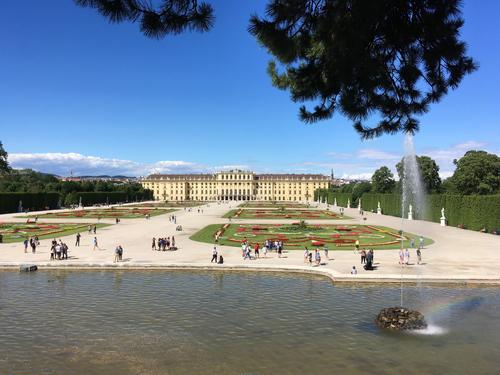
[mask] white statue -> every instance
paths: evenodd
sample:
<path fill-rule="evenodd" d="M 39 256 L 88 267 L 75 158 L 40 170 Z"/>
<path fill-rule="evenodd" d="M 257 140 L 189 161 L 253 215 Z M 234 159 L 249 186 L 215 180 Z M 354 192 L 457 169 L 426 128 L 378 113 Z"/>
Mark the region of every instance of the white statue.
<path fill-rule="evenodd" d="M 380 202 L 381 201 L 378 201 L 377 208 L 377 214 L 381 215 L 382 213 Z"/>
<path fill-rule="evenodd" d="M 334 205 L 336 208 L 337 204 L 337 201 L 335 196 L 334 201 Z"/>
<path fill-rule="evenodd" d="M 441 210 L 441 214 L 440 223 L 441 226 L 446 226 L 446 222 L 445 211 L 444 206 Z"/>
<path fill-rule="evenodd" d="M 409 206 L 408 216 L 408 220 L 413 220 L 413 216 L 412 205 L 411 203 Z"/>
<path fill-rule="evenodd" d="M 359 198 L 358 203 L 358 210 L 360 213 L 362 209 L 361 206 L 361 198 Z"/>
<path fill-rule="evenodd" d="M 348 197 L 347 204 L 347 208 L 350 208 L 350 204 L 351 206 L 350 202 L 351 203 L 349 198 Z"/>

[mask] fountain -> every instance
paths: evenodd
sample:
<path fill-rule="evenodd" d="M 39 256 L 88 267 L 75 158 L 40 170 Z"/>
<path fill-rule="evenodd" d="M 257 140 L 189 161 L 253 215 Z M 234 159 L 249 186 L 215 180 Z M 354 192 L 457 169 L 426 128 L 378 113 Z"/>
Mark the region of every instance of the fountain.
<path fill-rule="evenodd" d="M 401 238 L 401 251 L 403 251 L 404 244 L 403 227 L 405 216 L 405 208 L 409 206 L 408 219 L 413 221 L 413 206 L 418 219 L 425 217 L 425 198 L 422 180 L 420 170 L 414 148 L 413 139 L 413 135 L 407 132 L 404 143 L 405 153 L 403 160 L 403 174 L 401 183 L 402 191 L 401 218 L 401 228 L 400 232 Z M 396 330 L 407 330 L 424 329 L 428 327 L 424 317 L 420 312 L 403 307 L 403 263 L 401 269 L 400 294 L 400 306 L 382 309 L 378 315 L 375 321 L 379 327 Z M 380 206 L 380 202 L 378 202 L 377 213 L 381 213 Z M 444 210 L 442 210 L 442 217 L 444 217 Z"/>

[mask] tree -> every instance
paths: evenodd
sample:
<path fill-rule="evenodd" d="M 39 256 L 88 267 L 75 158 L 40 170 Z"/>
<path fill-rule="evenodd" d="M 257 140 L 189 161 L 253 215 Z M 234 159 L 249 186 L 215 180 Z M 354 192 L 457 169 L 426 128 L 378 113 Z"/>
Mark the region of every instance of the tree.
<path fill-rule="evenodd" d="M 168 34 L 179 34 L 187 29 L 202 32 L 206 32 L 213 26 L 214 18 L 213 9 L 211 5 L 204 2 L 199 2 L 196 0 L 162 0 L 159 5 L 153 6 L 152 2 L 139 0 L 74 0 L 77 5 L 96 9 L 99 13 L 108 19 L 111 23 L 117 23 L 126 21 L 131 22 L 139 22 L 141 32 L 147 37 L 159 39 L 164 37 Z"/>
<path fill-rule="evenodd" d="M 485 151 L 468 151 L 461 159 L 454 161 L 456 169 L 451 179 L 458 192 L 462 194 L 495 194 L 500 193 L 500 156 L 488 153 Z"/>
<path fill-rule="evenodd" d="M 8 162 L 8 154 L 3 147 L 3 145 L 1 141 L 0 142 L 0 174 L 7 173 L 11 172 L 10 171 L 10 168 Z"/>
<path fill-rule="evenodd" d="M 353 202 L 355 202 L 365 193 L 369 193 L 372 189 L 372 185 L 370 182 L 366 181 L 362 181 L 355 184 L 352 190 L 352 198 Z"/>
<path fill-rule="evenodd" d="M 422 180 L 424 186 L 427 193 L 435 193 L 440 192 L 441 188 L 441 179 L 439 175 L 439 167 L 435 161 L 431 158 L 427 156 L 417 156 L 417 163 L 419 167 Z M 397 163 L 396 168 L 398 172 L 399 180 L 402 181 L 404 173 L 404 158 L 399 162 Z"/>
<path fill-rule="evenodd" d="M 387 166 L 382 166 L 374 172 L 371 179 L 374 192 L 379 193 L 393 193 L 395 186 L 395 182 L 393 174 Z"/>
<path fill-rule="evenodd" d="M 312 111 L 301 105 L 299 118 L 307 124 L 329 119 L 338 111 L 352 121 L 355 128 L 363 138 L 372 138 L 387 133 L 407 132 L 414 133 L 420 128 L 416 117 L 428 111 L 430 104 L 437 102 L 451 89 L 457 88 L 462 79 L 478 67 L 471 57 L 466 56 L 466 45 L 460 38 L 460 30 L 464 22 L 461 16 L 460 0 L 379 0 L 375 1 L 357 0 L 270 0 L 266 10 L 267 18 L 251 17 L 249 30 L 275 59 L 269 63 L 268 69 L 273 85 L 282 90 L 289 90 L 293 102 L 317 102 Z M 370 118 L 381 118 L 374 126 L 368 126 L 365 122 Z M 282 72 L 277 71 L 280 64 Z"/>

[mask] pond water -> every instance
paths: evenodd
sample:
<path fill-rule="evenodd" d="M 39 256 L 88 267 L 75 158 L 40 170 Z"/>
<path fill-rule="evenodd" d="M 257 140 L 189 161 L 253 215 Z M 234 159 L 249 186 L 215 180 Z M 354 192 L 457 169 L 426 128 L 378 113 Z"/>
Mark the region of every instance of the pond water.
<path fill-rule="evenodd" d="M 444 374 L 500 374 L 500 288 L 491 287 L 409 286 L 405 288 L 406 305 L 424 312 L 432 325 L 424 334 L 382 332 L 372 323 L 380 308 L 399 305 L 399 289 L 397 285 L 373 284 L 369 285 L 335 284 L 325 278 L 293 274 L 145 271 L 39 271 L 34 273 L 0 272 L 0 374 L 255 374 Z"/>

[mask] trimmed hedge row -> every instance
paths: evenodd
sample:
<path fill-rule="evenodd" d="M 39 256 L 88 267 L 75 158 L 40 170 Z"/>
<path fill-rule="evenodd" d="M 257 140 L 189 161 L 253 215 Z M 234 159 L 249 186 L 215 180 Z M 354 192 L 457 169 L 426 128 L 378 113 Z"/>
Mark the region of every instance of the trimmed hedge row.
<path fill-rule="evenodd" d="M 36 193 L 14 192 L 10 193 L 0 192 L 0 213 L 13 213 L 19 211 L 20 201 L 24 212 L 27 210 L 33 211 L 47 209 L 56 209 L 60 204 L 60 197 L 59 193 Z"/>
<path fill-rule="evenodd" d="M 23 211 L 34 211 L 48 209 L 58 209 L 61 205 L 62 194 L 56 192 L 52 193 L 34 193 L 16 192 L 8 193 L 0 192 L 0 214 L 7 213 L 14 213 L 19 211 L 19 203 L 22 202 L 22 207 Z M 148 200 L 153 200 L 153 192 L 149 190 L 133 193 L 121 192 L 76 192 L 66 195 L 64 203 L 66 205 L 78 204 L 81 196 L 83 206 L 106 203 L 112 204 L 122 202 L 130 202 Z"/>
<path fill-rule="evenodd" d="M 447 220 L 447 224 L 451 226 L 462 226 L 468 229 L 475 230 L 500 231 L 500 195 L 460 195 L 438 194 L 431 194 L 426 196 L 426 215 L 424 219 L 435 222 L 440 222 L 441 213 L 441 209 L 445 208 L 445 216 Z M 376 212 L 379 201 L 383 214 L 399 217 L 401 216 L 401 196 L 397 194 L 384 194 L 364 193 L 361 198 L 363 210 Z M 333 203 L 330 197 L 337 194 L 331 191 L 318 191 L 318 196 L 324 197 L 326 194 L 329 204 Z M 414 218 L 417 218 L 415 210 L 414 211 Z M 337 196 L 337 202 L 339 205 L 339 199 Z"/>
<path fill-rule="evenodd" d="M 148 200 L 152 200 L 153 196 L 152 191 L 148 191 L 138 192 L 130 194 L 126 192 L 74 192 L 67 195 L 65 200 L 65 204 L 68 205 L 79 204 L 81 197 L 81 202 L 83 206 L 87 206 L 97 204 L 112 204 L 124 202 L 130 202 Z"/>
<path fill-rule="evenodd" d="M 327 203 L 333 205 L 336 198 L 337 202 L 337 206 L 342 207 L 346 207 L 349 199 L 352 207 L 353 203 L 353 198 L 351 193 L 342 193 L 325 189 L 317 189 L 314 194 L 315 200 L 317 200 L 320 196 L 322 200 L 326 195 Z"/>

